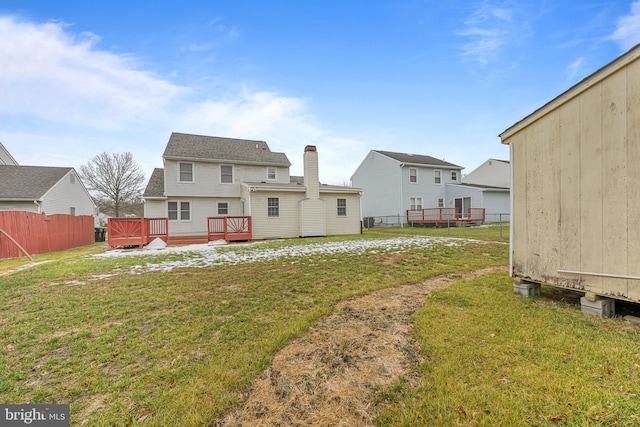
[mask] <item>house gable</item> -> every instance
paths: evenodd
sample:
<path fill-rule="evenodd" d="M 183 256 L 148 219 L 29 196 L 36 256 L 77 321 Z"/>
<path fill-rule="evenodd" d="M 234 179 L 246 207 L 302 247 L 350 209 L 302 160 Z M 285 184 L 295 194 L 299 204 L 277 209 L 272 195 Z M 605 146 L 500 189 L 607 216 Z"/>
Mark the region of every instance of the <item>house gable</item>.
<path fill-rule="evenodd" d="M 0 201 L 5 209 L 15 209 L 17 205 L 22 210 L 41 211 L 50 214 L 71 214 L 70 208 L 74 206 L 76 215 L 93 215 L 95 211 L 95 204 L 73 168 L 57 167 L 0 165 Z"/>
<path fill-rule="evenodd" d="M 476 185 L 482 187 L 510 188 L 511 178 L 511 166 L 509 161 L 494 159 L 488 159 L 475 169 L 464 177 L 462 179 L 462 184 Z"/>
<path fill-rule="evenodd" d="M 0 165 L 18 165 L 18 163 L 8 151 L 0 141 Z"/>

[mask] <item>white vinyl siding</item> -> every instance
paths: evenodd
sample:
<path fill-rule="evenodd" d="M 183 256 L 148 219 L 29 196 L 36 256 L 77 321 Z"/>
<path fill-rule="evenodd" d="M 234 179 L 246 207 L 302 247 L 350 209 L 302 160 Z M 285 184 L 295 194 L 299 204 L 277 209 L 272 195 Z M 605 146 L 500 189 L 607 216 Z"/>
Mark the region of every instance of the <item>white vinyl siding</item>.
<path fill-rule="evenodd" d="M 76 175 L 75 184 L 71 184 L 71 179 L 65 176 L 48 191 L 42 198 L 40 202 L 40 211 L 49 215 L 56 214 L 69 214 L 71 207 L 75 207 L 75 215 L 89 215 L 93 216 L 95 213 L 95 206 L 85 187 L 82 184 Z M 38 208 L 33 202 L 29 203 L 36 208 L 34 211 Z M 73 171 L 69 173 L 76 174 Z"/>

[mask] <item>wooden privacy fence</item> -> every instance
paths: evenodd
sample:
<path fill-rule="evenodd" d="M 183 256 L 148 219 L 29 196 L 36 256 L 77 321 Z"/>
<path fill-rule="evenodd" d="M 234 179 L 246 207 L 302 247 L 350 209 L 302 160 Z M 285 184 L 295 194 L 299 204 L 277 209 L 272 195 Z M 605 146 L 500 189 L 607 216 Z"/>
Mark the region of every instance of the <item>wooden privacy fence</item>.
<path fill-rule="evenodd" d="M 49 215 L 23 211 L 0 211 L 0 239 L 0 259 L 20 257 L 21 251 L 19 245 L 29 254 L 39 254 L 63 250 L 93 244 L 95 239 L 94 220 L 93 216 L 79 216 L 59 214 Z"/>

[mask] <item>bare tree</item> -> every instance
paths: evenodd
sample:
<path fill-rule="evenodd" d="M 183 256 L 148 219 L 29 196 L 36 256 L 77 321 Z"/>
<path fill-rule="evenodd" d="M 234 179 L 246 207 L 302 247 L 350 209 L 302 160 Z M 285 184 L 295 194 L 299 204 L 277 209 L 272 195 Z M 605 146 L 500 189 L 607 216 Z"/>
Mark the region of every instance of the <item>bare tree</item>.
<path fill-rule="evenodd" d="M 145 176 L 143 171 L 134 159 L 130 152 L 120 154 L 118 153 L 110 155 L 105 152 L 92 158 L 87 163 L 80 166 L 80 174 L 83 181 L 103 212 L 118 217 L 122 216 L 140 203 Z"/>

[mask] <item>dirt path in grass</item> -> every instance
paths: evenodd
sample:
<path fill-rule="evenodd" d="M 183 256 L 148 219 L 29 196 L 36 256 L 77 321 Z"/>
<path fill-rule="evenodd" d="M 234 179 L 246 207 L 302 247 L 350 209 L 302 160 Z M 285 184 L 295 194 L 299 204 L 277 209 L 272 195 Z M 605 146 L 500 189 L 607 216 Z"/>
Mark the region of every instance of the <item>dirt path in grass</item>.
<path fill-rule="evenodd" d="M 419 348 L 411 338 L 410 317 L 425 304 L 426 298 L 433 291 L 444 288 L 457 280 L 475 278 L 496 271 L 506 271 L 506 268 L 488 268 L 469 273 L 445 275 L 428 280 L 422 283 L 377 291 L 365 296 L 340 303 L 333 314 L 323 318 L 305 335 L 288 345 L 275 355 L 269 368 L 254 381 L 242 405 L 219 421 L 220 426 L 291 426 L 296 425 L 369 426 L 379 408 L 373 402 L 379 390 L 397 382 L 401 376 L 416 386 L 420 380 L 414 369 L 424 360 Z"/>

